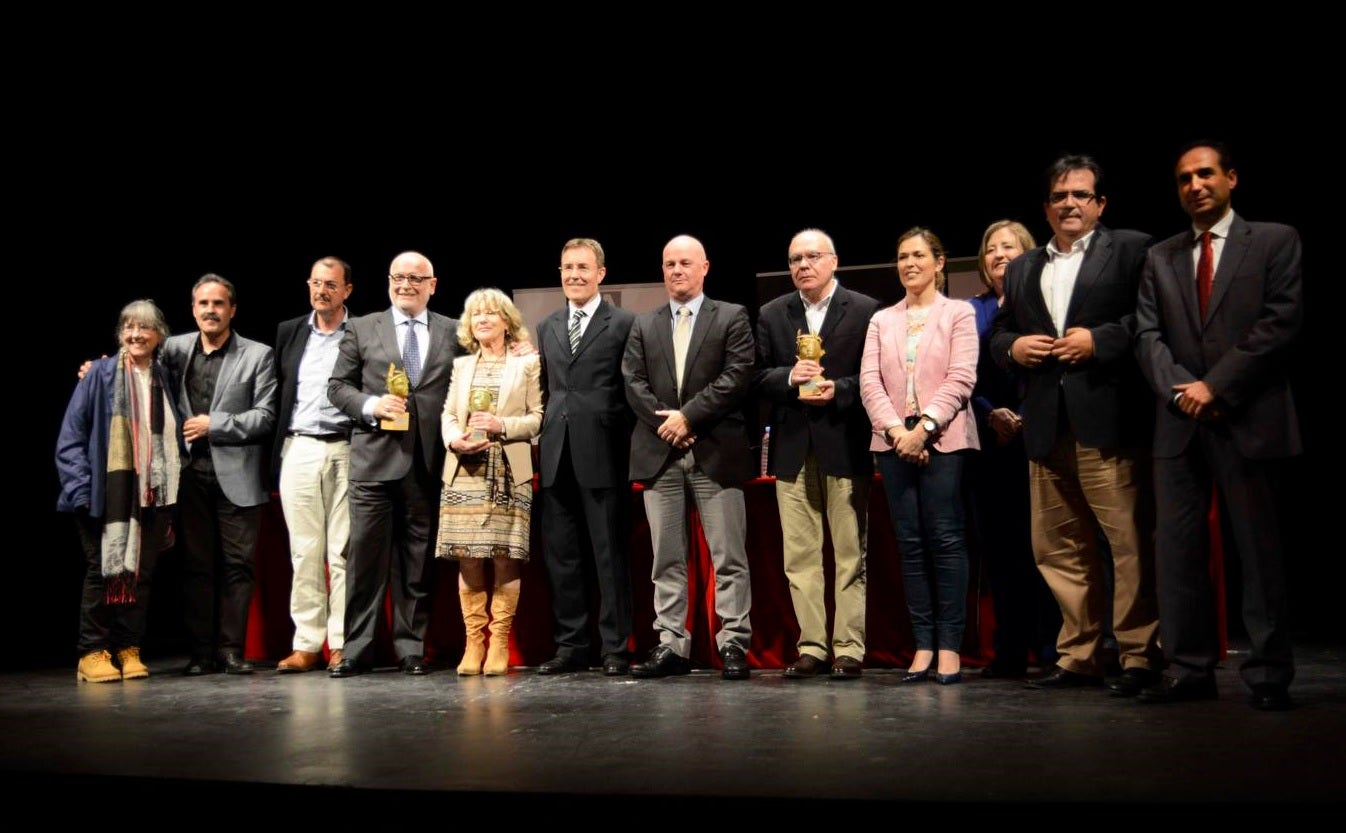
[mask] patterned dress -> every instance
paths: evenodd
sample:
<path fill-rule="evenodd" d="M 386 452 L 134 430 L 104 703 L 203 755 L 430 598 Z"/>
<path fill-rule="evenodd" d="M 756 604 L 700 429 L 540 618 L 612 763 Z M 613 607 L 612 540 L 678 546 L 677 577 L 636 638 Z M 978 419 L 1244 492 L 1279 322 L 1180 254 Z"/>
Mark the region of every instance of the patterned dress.
<path fill-rule="evenodd" d="M 529 556 L 531 512 L 533 493 L 531 481 L 516 484 L 501 446 L 497 441 L 481 452 L 459 456 L 459 467 L 452 481 L 442 489 L 436 555 L 441 558 L 482 558 L 505 557 L 527 562 Z M 493 402 L 498 401 L 504 361 L 477 361 L 471 387 L 490 390 Z"/>

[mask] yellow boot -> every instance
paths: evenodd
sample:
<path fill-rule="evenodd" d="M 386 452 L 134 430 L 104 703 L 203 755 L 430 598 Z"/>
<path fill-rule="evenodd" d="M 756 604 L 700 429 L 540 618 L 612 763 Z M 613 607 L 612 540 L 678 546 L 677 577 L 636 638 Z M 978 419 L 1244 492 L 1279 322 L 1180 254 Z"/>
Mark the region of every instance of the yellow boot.
<path fill-rule="evenodd" d="M 80 659 L 77 670 L 77 680 L 81 682 L 88 682 L 99 683 L 120 681 L 122 677 L 121 671 L 112 664 L 110 653 L 106 650 L 99 650 L 87 653 Z"/>
<path fill-rule="evenodd" d="M 118 651 L 117 656 L 121 671 L 122 680 L 140 679 L 147 678 L 151 675 L 148 668 L 140 658 L 140 651 L 138 647 L 128 647 Z"/>
<path fill-rule="evenodd" d="M 517 607 L 520 592 L 518 584 L 495 586 L 491 602 L 490 638 L 483 673 L 488 676 L 494 676 L 506 674 L 509 668 L 509 641 L 512 623 Z"/>
<path fill-rule="evenodd" d="M 487 591 L 466 589 L 459 587 L 460 603 L 466 634 L 464 653 L 461 661 L 457 668 L 457 675 L 477 675 L 481 673 L 483 660 L 485 653 L 485 640 L 483 632 L 487 624 Z"/>

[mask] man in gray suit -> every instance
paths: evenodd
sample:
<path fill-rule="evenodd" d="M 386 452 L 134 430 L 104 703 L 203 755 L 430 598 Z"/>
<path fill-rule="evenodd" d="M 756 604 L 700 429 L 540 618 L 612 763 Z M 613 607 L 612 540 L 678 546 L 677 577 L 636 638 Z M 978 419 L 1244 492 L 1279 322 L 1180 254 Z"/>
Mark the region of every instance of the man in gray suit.
<path fill-rule="evenodd" d="M 347 599 L 343 658 L 328 671 L 334 678 L 355 676 L 372 670 L 375 650 L 374 641 L 387 590 L 391 582 L 393 643 L 401 671 L 418 676 L 430 672 L 424 658 L 424 639 L 427 627 L 438 507 L 445 451 L 439 427 L 455 358 L 461 351 L 456 336 L 458 321 L 426 309 L 437 283 L 431 262 L 419 252 L 403 252 L 392 261 L 389 277 L 390 309 L 349 320 L 328 387 L 330 403 L 356 421 L 351 441 L 348 498 L 350 532 L 346 582 Z M 405 371 L 410 389 L 405 397 L 387 390 L 390 365 Z M 391 427 L 402 417 L 408 419 L 403 429 Z"/>
<path fill-rule="evenodd" d="M 1239 668 L 1255 709 L 1282 710 L 1291 706 L 1288 688 L 1294 675 L 1284 560 L 1283 520 L 1277 509 L 1286 460 L 1303 452 L 1297 413 L 1288 375 L 1290 351 L 1301 330 L 1303 312 L 1300 237 L 1293 227 L 1244 220 L 1232 211 L 1231 194 L 1239 179 L 1225 146 L 1202 140 L 1185 148 L 1174 168 L 1178 197 L 1193 226 L 1151 249 L 1145 262 L 1137 310 L 1137 352 L 1143 372 L 1155 392 L 1155 486 L 1158 510 L 1157 555 L 1161 642 L 1168 665 L 1160 683 L 1141 692 L 1141 701 L 1161 703 L 1217 698 L 1214 670 L 1219 658 L 1215 598 L 1210 576 L 1208 518 L 1213 487 L 1217 490 L 1242 569 L 1242 611 L 1251 649 Z"/>
<path fill-rule="evenodd" d="M 701 292 L 709 265 L 703 245 L 695 238 L 679 235 L 664 246 L 662 269 L 670 302 L 636 318 L 628 338 L 623 364 L 628 400 L 635 414 L 629 473 L 632 480 L 643 481 L 645 508 L 651 531 L 657 632 L 661 641 L 646 661 L 631 668 L 633 677 L 662 677 L 690 672 L 690 635 L 687 629 L 687 500 L 690 495 L 699 510 L 715 573 L 715 608 L 722 625 L 716 639 L 725 679 L 747 679 L 750 673 L 746 655 L 751 643 L 749 566 L 745 547 L 746 525 L 743 483 L 754 475 L 742 410 L 752 380 L 754 357 L 752 330 L 746 310 L 739 305 L 712 300 Z"/>
<path fill-rule="evenodd" d="M 184 550 L 183 573 L 186 624 L 191 642 L 191 658 L 183 673 L 193 677 L 221 669 L 230 674 L 249 674 L 253 667 L 244 659 L 247 618 L 254 582 L 255 549 L 261 521 L 261 507 L 269 498 L 265 477 L 268 447 L 276 417 L 277 382 L 272 348 L 237 335 L 230 326 L 237 310 L 234 284 L 219 275 L 206 274 L 193 286 L 193 314 L 200 332 L 171 337 L 164 343 L 163 359 L 174 375 L 181 412 L 188 415 L 181 428 L 190 451 L 183 467 L 179 491 L 179 508 Z"/>

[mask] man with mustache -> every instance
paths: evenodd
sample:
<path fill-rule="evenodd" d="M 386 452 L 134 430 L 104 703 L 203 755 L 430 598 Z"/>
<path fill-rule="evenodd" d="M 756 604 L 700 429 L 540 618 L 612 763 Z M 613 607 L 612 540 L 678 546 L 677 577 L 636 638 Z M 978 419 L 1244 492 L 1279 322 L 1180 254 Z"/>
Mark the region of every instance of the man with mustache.
<path fill-rule="evenodd" d="M 174 374 L 181 413 L 189 414 L 181 426 L 189 451 L 180 480 L 179 507 L 183 544 L 183 578 L 186 620 L 192 651 L 184 675 L 197 676 L 221 670 L 229 674 L 250 674 L 253 666 L 244 659 L 247 618 L 254 582 L 255 549 L 261 521 L 261 508 L 270 497 L 264 474 L 267 443 L 272 439 L 276 410 L 276 376 L 272 348 L 236 334 L 231 326 L 237 310 L 233 283 L 218 275 L 206 274 L 192 287 L 193 313 L 200 332 L 170 337 L 163 347 L 163 358 Z"/>
<path fill-rule="evenodd" d="M 350 526 L 347 499 L 352 419 L 332 405 L 327 396 L 328 383 L 349 318 L 344 304 L 353 290 L 350 265 L 336 257 L 324 257 L 313 264 L 307 284 L 312 311 L 279 324 L 275 341 L 280 407 L 273 453 L 273 474 L 278 477 L 279 492 L 288 534 L 293 569 L 290 610 L 295 629 L 292 654 L 281 660 L 276 669 L 281 673 L 307 672 L 320 667 L 324 642 L 330 652 L 329 668 L 341 663 L 344 635 L 346 561 Z"/>
<path fill-rule="evenodd" d="M 1090 156 L 1070 155 L 1057 159 L 1046 171 L 1044 212 L 1054 234 L 1049 242 L 1010 262 L 1004 281 L 1004 302 L 993 323 L 989 349 L 1001 368 L 1015 368 L 1024 380 L 1023 435 L 1028 457 L 1033 548 L 1037 564 L 1060 606 L 1064 622 L 1058 638 L 1058 666 L 1052 673 L 1027 685 L 1048 690 L 1102 685 L 1107 582 L 1098 534 L 1106 536 L 1113 567 L 1112 625 L 1123 673 L 1109 684 L 1113 693 L 1131 697 L 1158 680 L 1159 652 L 1152 537 L 1153 502 L 1146 463 L 1153 417 L 1132 348 L 1140 273 L 1151 237 L 1138 231 L 1108 229 L 1098 223 L 1107 203 L 1101 166 Z"/>

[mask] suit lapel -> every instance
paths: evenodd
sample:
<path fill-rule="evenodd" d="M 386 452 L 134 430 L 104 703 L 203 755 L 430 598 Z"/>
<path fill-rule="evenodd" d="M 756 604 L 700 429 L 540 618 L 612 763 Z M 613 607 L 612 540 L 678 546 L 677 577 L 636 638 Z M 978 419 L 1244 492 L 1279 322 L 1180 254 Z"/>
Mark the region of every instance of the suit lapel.
<path fill-rule="evenodd" d="M 1077 316 L 1078 312 L 1088 295 L 1094 287 L 1113 255 L 1113 247 L 1110 233 L 1100 225 L 1095 232 L 1095 236 L 1080 267 L 1067 309 L 1064 325 L 1068 329 Z"/>
<path fill-rule="evenodd" d="M 1194 332 L 1200 332 L 1201 326 L 1194 268 L 1192 258 L 1193 237 L 1190 233 L 1185 236 L 1185 243 L 1174 247 L 1170 254 L 1169 266 L 1177 283 L 1176 289 L 1182 300 L 1185 315 Z"/>
<path fill-rule="evenodd" d="M 662 358 L 669 379 L 675 389 L 677 376 L 672 341 L 672 316 L 669 302 L 663 302 L 656 311 L 654 331 L 652 335 L 654 342 L 654 353 Z"/>
<path fill-rule="evenodd" d="M 1024 274 L 1023 286 L 1018 290 L 1023 293 L 1031 311 L 1037 322 L 1038 326 L 1047 331 L 1055 333 L 1055 328 L 1042 291 L 1042 275 L 1047 259 L 1046 247 L 1041 247 L 1023 256 L 1030 259 Z"/>
<path fill-rule="evenodd" d="M 237 341 L 240 337 L 236 331 L 230 334 L 230 344 L 221 364 L 220 372 L 215 385 L 212 398 L 212 409 L 219 409 L 222 395 L 234 384 L 235 377 L 239 376 L 239 363 L 241 359 L 241 353 Z"/>
<path fill-rule="evenodd" d="M 564 307 L 555 314 L 552 319 L 553 326 L 548 328 L 549 332 L 546 338 L 550 339 L 553 343 L 552 349 L 557 357 L 571 356 L 568 339 L 569 318 L 571 313 L 568 302 Z M 540 348 L 545 348 L 545 345 L 539 345 Z"/>
<path fill-rule="evenodd" d="M 827 339 L 846 315 L 848 300 L 843 294 L 841 288 L 837 287 L 834 292 L 818 334 L 823 341 L 825 347 Z"/>
<path fill-rule="evenodd" d="M 696 363 L 697 357 L 715 317 L 718 305 L 706 296 L 701 305 L 699 313 L 693 317 L 693 325 L 684 366 L 684 382 L 691 367 Z"/>
<path fill-rule="evenodd" d="M 797 334 L 809 332 L 802 300 L 796 291 L 789 299 L 786 305 L 786 311 L 787 321 L 790 329 L 795 329 Z M 823 327 L 826 327 L 826 320 Z"/>
<path fill-rule="evenodd" d="M 585 330 L 575 351 L 571 358 L 573 363 L 601 334 L 609 326 L 612 306 L 605 301 L 601 301 L 594 313 L 591 321 Z M 569 351 L 568 336 L 568 328 L 567 326 L 566 350 Z"/>
<path fill-rule="evenodd" d="M 1231 288 L 1234 274 L 1238 272 L 1241 262 L 1248 252 L 1251 240 L 1251 228 L 1236 215 L 1233 220 L 1220 259 L 1214 278 L 1211 294 L 1208 304 L 1206 320 L 1212 315 Z"/>
<path fill-rule="evenodd" d="M 398 368 L 404 369 L 400 352 L 398 346 L 391 308 L 379 318 L 376 329 L 378 341 L 389 358 L 389 361 L 395 363 Z"/>

